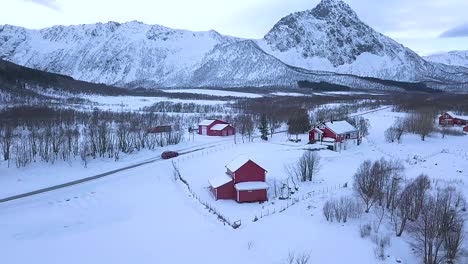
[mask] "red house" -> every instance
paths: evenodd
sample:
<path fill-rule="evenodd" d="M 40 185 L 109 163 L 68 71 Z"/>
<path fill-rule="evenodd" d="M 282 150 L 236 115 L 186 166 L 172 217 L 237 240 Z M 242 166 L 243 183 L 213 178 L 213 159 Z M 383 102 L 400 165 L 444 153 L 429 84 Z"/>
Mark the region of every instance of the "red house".
<path fill-rule="evenodd" d="M 266 170 L 248 158 L 241 157 L 226 165 L 227 170 L 225 175 L 219 176 L 209 180 L 211 190 L 216 200 L 224 199 L 225 200 L 234 200 L 240 203 L 245 202 L 262 202 L 268 200 L 267 194 L 268 186 L 266 182 Z"/>
<path fill-rule="evenodd" d="M 198 126 L 198 131 L 200 135 L 215 136 L 230 136 L 235 134 L 235 128 L 231 125 L 225 121 L 219 120 L 215 119 L 217 120 L 203 120 Z"/>
<path fill-rule="evenodd" d="M 465 116 L 457 115 L 452 112 L 446 112 L 439 117 L 439 125 L 445 126 L 462 125 L 467 125 L 468 123 L 468 116 Z"/>
<path fill-rule="evenodd" d="M 309 141 L 313 142 L 314 141 L 326 141 L 343 142 L 349 139 L 359 139 L 359 134 L 356 128 L 354 127 L 346 121 L 334 121 L 332 122 L 327 122 L 320 126 L 309 131 Z"/>

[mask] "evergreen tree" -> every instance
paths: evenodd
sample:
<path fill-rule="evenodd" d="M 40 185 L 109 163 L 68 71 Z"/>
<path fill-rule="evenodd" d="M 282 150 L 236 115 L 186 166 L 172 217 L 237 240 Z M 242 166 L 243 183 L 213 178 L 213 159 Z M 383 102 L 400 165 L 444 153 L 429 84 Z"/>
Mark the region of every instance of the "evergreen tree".
<path fill-rule="evenodd" d="M 268 140 L 268 134 L 269 130 L 268 126 L 268 122 L 267 118 L 265 114 L 262 114 L 261 117 L 260 121 L 259 130 L 261 134 L 261 138 L 264 140 Z"/>

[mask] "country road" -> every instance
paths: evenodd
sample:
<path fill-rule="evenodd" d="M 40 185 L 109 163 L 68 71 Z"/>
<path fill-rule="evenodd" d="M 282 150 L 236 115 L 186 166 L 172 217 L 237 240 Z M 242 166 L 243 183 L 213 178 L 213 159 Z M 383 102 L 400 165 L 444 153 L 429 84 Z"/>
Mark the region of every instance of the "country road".
<path fill-rule="evenodd" d="M 148 164 L 164 160 L 159 156 L 141 162 L 120 168 L 110 171 L 92 176 L 73 181 L 44 188 L 33 191 L 12 196 L 0 199 L 0 204 L 40 194 L 73 186 L 92 181 L 109 176 L 113 175 L 120 172 L 128 170 Z M 177 150 L 180 156 L 200 151 L 219 146 L 218 142 L 211 142 L 191 147 Z"/>

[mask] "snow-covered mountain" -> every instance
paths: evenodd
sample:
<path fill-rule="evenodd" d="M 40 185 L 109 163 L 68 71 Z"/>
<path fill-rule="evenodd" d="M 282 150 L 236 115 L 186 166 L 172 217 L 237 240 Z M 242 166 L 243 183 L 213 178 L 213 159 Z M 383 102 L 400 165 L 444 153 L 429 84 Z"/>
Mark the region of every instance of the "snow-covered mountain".
<path fill-rule="evenodd" d="M 468 83 L 468 71 L 427 62 L 412 51 L 364 24 L 347 4 L 340 0 L 324 0 L 314 9 L 292 14 L 282 19 L 261 40 L 249 40 L 222 35 L 215 31 L 199 32 L 172 29 L 157 25 L 149 25 L 138 22 L 118 23 L 114 22 L 72 26 L 56 26 L 39 30 L 32 30 L 8 25 L 0 26 L 0 58 L 28 67 L 71 76 L 75 79 L 124 87 L 146 87 L 219 86 L 284 86 L 296 85 L 298 80 L 307 80 L 312 82 L 323 81 L 363 88 L 383 88 L 363 77 L 414 82 L 425 81 L 438 84 L 438 88 L 445 88 L 440 83 L 450 83 L 450 90 L 459 89 Z"/>
<path fill-rule="evenodd" d="M 424 57 L 425 60 L 437 63 L 440 63 L 448 65 L 456 66 L 460 66 L 468 68 L 468 50 L 464 50 L 466 51 L 453 51 L 441 53 L 439 53 L 427 56 Z"/>
<path fill-rule="evenodd" d="M 373 77 L 384 79 L 415 82 L 435 78 L 442 74 L 438 68 L 432 64 L 427 62 L 411 50 L 398 43 L 392 39 L 377 32 L 359 19 L 356 13 L 344 1 L 330 0 L 322 0 L 314 9 L 301 12 L 294 13 L 281 19 L 259 43 L 264 50 L 288 64 L 298 67 L 313 70 L 322 70 L 341 73 Z"/>

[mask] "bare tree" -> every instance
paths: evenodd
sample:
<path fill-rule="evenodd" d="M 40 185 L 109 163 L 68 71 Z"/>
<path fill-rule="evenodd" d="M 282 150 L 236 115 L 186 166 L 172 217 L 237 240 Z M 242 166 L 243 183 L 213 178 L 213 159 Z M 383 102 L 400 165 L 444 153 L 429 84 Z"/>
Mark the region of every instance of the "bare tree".
<path fill-rule="evenodd" d="M 414 185 L 408 184 L 398 195 L 398 199 L 396 199 L 396 207 L 392 211 L 392 217 L 391 219 L 394 226 L 395 233 L 397 237 L 401 236 L 405 229 L 408 221 L 411 217 L 413 201 L 414 197 L 413 193 Z"/>
<path fill-rule="evenodd" d="M 410 219 L 414 221 L 415 220 L 419 217 L 421 211 L 427 194 L 431 186 L 429 177 L 427 175 L 421 174 L 411 183 L 411 191 L 413 196 L 412 201 Z"/>
<path fill-rule="evenodd" d="M 360 166 L 357 171 L 354 175 L 354 188 L 359 196 L 363 201 L 365 205 L 365 212 L 368 213 L 370 209 L 377 200 L 379 196 L 380 191 L 378 187 L 378 181 L 374 175 L 372 162 L 369 160 L 365 160 Z"/>
<path fill-rule="evenodd" d="M 320 157 L 316 152 L 307 150 L 297 162 L 297 163 L 290 165 L 286 169 L 291 178 L 295 178 L 303 182 L 312 181 L 317 173 L 320 171 Z"/>
<path fill-rule="evenodd" d="M 435 130 L 434 121 L 434 114 L 429 111 L 418 111 L 420 112 L 413 113 L 408 116 L 405 122 L 407 127 L 409 130 L 409 132 L 416 134 L 420 136 L 422 141 L 425 141 L 425 138 L 431 133 Z"/>
<path fill-rule="evenodd" d="M 347 118 L 347 121 L 357 129 L 361 137 L 365 137 L 369 135 L 369 130 L 371 126 L 370 125 L 369 120 L 361 116 L 356 116 L 358 117 L 351 118 Z"/>
<path fill-rule="evenodd" d="M 384 133 L 385 138 L 387 142 L 392 143 L 397 139 L 397 134 L 396 129 L 392 126 L 393 127 L 389 127 Z"/>
<path fill-rule="evenodd" d="M 310 119 L 307 110 L 303 109 L 299 109 L 293 112 L 288 121 L 288 133 L 296 135 L 296 140 L 298 140 L 298 135 L 306 132 L 310 130 L 311 126 L 310 123 Z"/>

